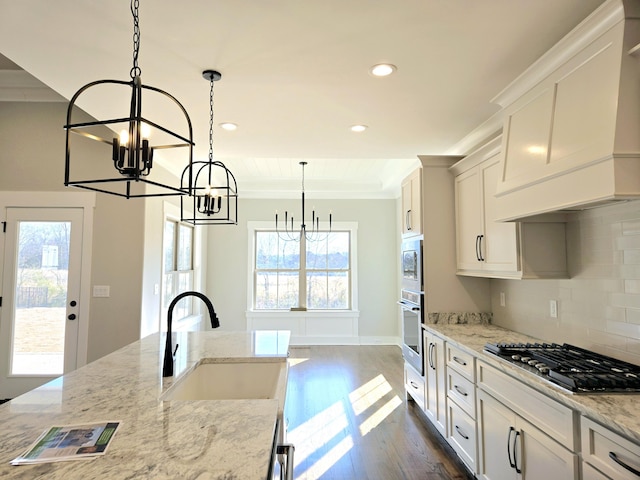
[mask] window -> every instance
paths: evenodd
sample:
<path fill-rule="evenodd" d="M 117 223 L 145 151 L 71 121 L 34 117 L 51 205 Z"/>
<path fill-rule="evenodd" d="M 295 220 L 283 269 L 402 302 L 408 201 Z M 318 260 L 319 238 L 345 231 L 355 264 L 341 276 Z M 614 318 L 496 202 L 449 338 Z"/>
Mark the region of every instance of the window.
<path fill-rule="evenodd" d="M 165 223 L 163 243 L 164 255 L 164 267 L 163 306 L 166 310 L 176 295 L 193 289 L 194 279 L 193 242 L 193 227 L 168 218 Z M 176 306 L 173 313 L 173 320 L 179 320 L 192 314 L 192 299 L 188 297 L 179 302 Z"/>
<path fill-rule="evenodd" d="M 310 310 L 344 310 L 352 308 L 351 291 L 351 247 L 352 233 L 348 230 L 343 231 L 321 232 L 319 240 L 311 241 L 298 237 L 292 240 L 282 239 L 274 230 L 256 230 L 254 237 L 254 283 L 253 308 L 257 310 L 288 309 L 295 307 L 305 307 Z"/>

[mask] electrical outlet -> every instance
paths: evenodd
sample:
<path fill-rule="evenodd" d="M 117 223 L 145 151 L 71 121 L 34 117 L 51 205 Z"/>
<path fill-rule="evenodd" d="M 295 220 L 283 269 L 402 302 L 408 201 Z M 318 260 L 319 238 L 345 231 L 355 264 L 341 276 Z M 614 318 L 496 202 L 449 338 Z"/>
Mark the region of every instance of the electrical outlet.
<path fill-rule="evenodd" d="M 500 292 L 500 305 L 501 307 L 505 307 L 506 305 L 506 301 L 505 294 L 504 292 Z"/>
<path fill-rule="evenodd" d="M 550 300 L 549 307 L 550 317 L 553 318 L 557 318 L 558 314 L 557 305 L 557 301 L 555 300 Z"/>

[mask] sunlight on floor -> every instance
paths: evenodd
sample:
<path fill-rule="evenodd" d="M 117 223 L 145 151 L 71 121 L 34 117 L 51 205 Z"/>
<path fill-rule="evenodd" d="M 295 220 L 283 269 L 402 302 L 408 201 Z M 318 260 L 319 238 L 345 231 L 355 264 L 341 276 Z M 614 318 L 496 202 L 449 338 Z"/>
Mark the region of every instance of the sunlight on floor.
<path fill-rule="evenodd" d="M 367 411 L 383 400 L 392 391 L 392 387 L 383 375 L 379 375 L 371 380 L 352 391 L 349 395 L 349 400 L 336 402 L 304 423 L 288 432 L 287 438 L 296 446 L 295 457 L 295 478 L 299 480 L 317 480 L 352 449 L 354 445 L 354 440 L 351 435 L 344 436 L 344 432 L 349 430 L 350 413 L 347 409 L 352 411 L 359 426 L 360 435 L 363 437 L 373 430 L 399 406 L 404 402 L 395 394 L 381 406 L 374 411 L 367 415 Z M 335 443 L 323 456 L 316 460 L 317 452 L 321 451 Z M 303 360 L 307 359 L 291 359 L 288 361 Z M 292 366 L 300 362 L 289 364 Z"/>
<path fill-rule="evenodd" d="M 386 403 L 379 409 L 366 419 L 360 426 L 360 432 L 363 437 L 377 426 L 394 410 L 403 403 L 401 399 L 397 396 L 395 396 Z"/>
<path fill-rule="evenodd" d="M 355 390 L 348 395 L 353 409 L 356 415 L 360 415 L 367 409 L 377 402 L 382 397 L 392 390 L 391 386 L 386 380 L 383 375 L 378 375 L 378 376 Z"/>

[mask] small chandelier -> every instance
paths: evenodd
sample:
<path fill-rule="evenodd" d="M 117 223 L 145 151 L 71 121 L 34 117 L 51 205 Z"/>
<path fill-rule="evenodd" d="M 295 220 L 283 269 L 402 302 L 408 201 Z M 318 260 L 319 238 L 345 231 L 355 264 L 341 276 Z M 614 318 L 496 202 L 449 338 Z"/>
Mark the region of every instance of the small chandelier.
<path fill-rule="evenodd" d="M 202 75 L 210 83 L 209 156 L 208 161 L 196 161 L 187 166 L 183 172 L 181 185 L 184 191 L 189 193 L 190 197 L 181 197 L 181 220 L 196 225 L 237 224 L 237 184 L 234 176 L 221 161 L 213 161 L 213 94 L 214 82 L 221 79 L 221 74 L 213 70 L 205 70 Z M 187 202 L 191 202 L 190 212 L 185 209 Z"/>
<path fill-rule="evenodd" d="M 169 162 L 177 161 L 180 170 L 184 164 L 191 164 L 193 151 L 192 128 L 190 118 L 181 103 L 170 94 L 154 87 L 142 84 L 138 57 L 140 45 L 140 34 L 138 10 L 140 0 L 131 0 L 130 8 L 133 18 L 133 66 L 130 71 L 131 81 L 99 80 L 86 84 L 73 95 L 68 106 L 65 129 L 66 135 L 65 186 L 72 186 L 128 198 L 167 196 L 186 194 L 180 187 L 162 183 L 155 175 L 151 175 L 154 164 L 154 150 L 163 149 L 167 153 L 162 155 Z M 118 116 L 96 121 L 86 118 L 73 122 L 72 115 L 75 110 L 79 119 L 83 115 L 75 105 L 82 94 L 95 97 L 126 98 L 123 94 L 125 90 L 130 94 L 129 116 Z M 171 127 L 162 126 L 143 114 L 143 92 L 145 96 L 144 106 L 152 105 L 164 113 L 182 132 L 177 134 Z M 87 139 L 104 143 L 109 146 L 110 160 L 92 157 L 83 152 Z M 82 162 L 75 161 L 73 165 L 74 175 L 72 175 L 72 150 L 75 157 L 82 157 Z M 113 134 L 119 130 L 120 135 Z"/>
<path fill-rule="evenodd" d="M 305 198 L 304 175 L 304 169 L 307 164 L 304 160 L 298 163 L 302 166 L 302 182 L 301 205 L 301 214 L 302 220 L 299 231 L 294 230 L 294 219 L 293 215 L 289 216 L 288 211 L 285 211 L 284 226 L 284 231 L 279 229 L 278 211 L 275 212 L 275 219 L 276 231 L 281 239 L 288 241 L 299 241 L 303 238 L 307 241 L 315 241 L 322 240 L 320 233 L 320 217 L 315 215 L 315 210 L 312 210 L 311 230 L 307 229 L 305 222 Z M 327 234 L 331 232 L 332 222 L 332 214 L 330 211 L 329 216 L 329 222 Z"/>

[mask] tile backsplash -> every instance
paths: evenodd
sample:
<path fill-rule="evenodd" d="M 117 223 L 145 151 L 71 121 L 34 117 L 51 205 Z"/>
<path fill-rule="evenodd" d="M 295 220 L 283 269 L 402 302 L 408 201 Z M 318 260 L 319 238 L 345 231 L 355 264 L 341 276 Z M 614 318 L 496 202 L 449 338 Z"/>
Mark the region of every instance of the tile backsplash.
<path fill-rule="evenodd" d="M 566 342 L 640 365 L 640 201 L 631 201 L 569 214 L 567 225 L 567 252 L 570 280 L 491 280 L 493 323 L 547 341 Z M 557 318 L 551 318 L 550 311 L 550 300 L 557 301 Z M 500 292 L 505 293 L 505 307 L 500 306 Z"/>

